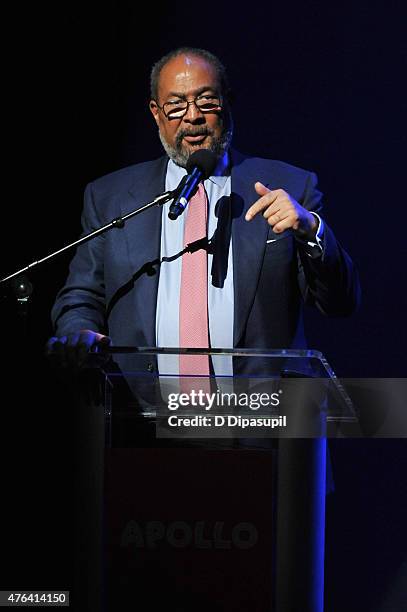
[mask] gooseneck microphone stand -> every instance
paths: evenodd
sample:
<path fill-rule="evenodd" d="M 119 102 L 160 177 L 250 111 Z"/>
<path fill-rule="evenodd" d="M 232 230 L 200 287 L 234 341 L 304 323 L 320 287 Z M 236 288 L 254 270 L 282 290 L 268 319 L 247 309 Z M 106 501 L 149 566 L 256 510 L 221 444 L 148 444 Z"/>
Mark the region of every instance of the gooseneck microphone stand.
<path fill-rule="evenodd" d="M 27 316 L 29 301 L 33 290 L 32 285 L 24 273 L 69 250 L 79 246 L 113 228 L 122 229 L 127 220 L 155 206 L 161 206 L 170 200 L 175 200 L 169 212 L 170 219 L 175 220 L 184 210 L 189 200 L 198 188 L 199 182 L 209 177 L 215 169 L 217 161 L 216 155 L 211 151 L 204 149 L 199 149 L 190 155 L 186 166 L 187 174 L 175 189 L 163 193 L 150 202 L 120 217 L 115 218 L 109 223 L 83 236 L 79 239 L 9 275 L 0 280 L 0 291 L 9 283 L 12 292 L 17 300 L 19 314 L 22 320 L 23 333 L 25 334 L 27 327 Z M 6 297 L 2 294 L 1 298 Z"/>
<path fill-rule="evenodd" d="M 24 336 L 27 329 L 27 322 L 28 308 L 33 289 L 32 285 L 25 273 L 63 253 L 81 245 L 114 228 L 121 229 L 125 226 L 126 221 L 133 217 L 138 215 L 155 206 L 161 206 L 172 199 L 176 197 L 179 191 L 179 186 L 177 189 L 163 193 L 150 202 L 130 212 L 123 216 L 115 218 L 109 223 L 83 236 L 79 239 L 44 257 L 5 277 L 0 280 L 0 288 L 9 287 L 17 302 L 17 308 L 22 324 L 22 329 Z M 3 293 L 2 298 L 6 297 Z"/>

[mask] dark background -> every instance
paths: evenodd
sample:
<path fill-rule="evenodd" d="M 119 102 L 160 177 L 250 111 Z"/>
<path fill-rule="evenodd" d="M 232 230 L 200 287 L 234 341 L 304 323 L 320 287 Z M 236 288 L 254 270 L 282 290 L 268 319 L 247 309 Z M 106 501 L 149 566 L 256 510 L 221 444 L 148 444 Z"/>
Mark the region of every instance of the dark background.
<path fill-rule="evenodd" d="M 218 55 L 226 65 L 234 91 L 235 147 L 243 152 L 279 159 L 317 172 L 326 200 L 326 219 L 359 268 L 363 292 L 363 307 L 350 319 L 326 319 L 312 312 L 308 313 L 309 346 L 321 350 L 340 376 L 405 377 L 406 250 L 404 177 L 406 65 L 405 18 L 402 2 L 311 3 L 251 3 L 240 8 L 231 3 L 148 3 L 144 5 L 109 2 L 16 8 L 4 13 L 3 29 L 7 39 L 3 49 L 3 142 L 5 158 L 2 273 L 9 273 L 77 238 L 83 191 L 88 181 L 129 164 L 161 156 L 161 147 L 148 109 L 149 73 L 152 63 L 175 46 L 188 45 L 206 48 Z M 2 475 L 4 489 L 1 537 L 4 565 L 1 588 L 69 588 L 71 547 L 70 420 L 43 358 L 43 345 L 52 332 L 48 316 L 55 294 L 64 281 L 70 256 L 64 256 L 30 275 L 35 288 L 26 340 L 19 335 L 13 304 L 2 300 L 2 331 L 4 342 L 3 394 L 12 392 L 3 404 L 5 441 Z M 328 498 L 327 531 L 327 610 L 402 610 L 398 603 L 388 608 L 406 562 L 407 443 L 403 440 L 332 441 L 331 446 L 336 492 Z"/>

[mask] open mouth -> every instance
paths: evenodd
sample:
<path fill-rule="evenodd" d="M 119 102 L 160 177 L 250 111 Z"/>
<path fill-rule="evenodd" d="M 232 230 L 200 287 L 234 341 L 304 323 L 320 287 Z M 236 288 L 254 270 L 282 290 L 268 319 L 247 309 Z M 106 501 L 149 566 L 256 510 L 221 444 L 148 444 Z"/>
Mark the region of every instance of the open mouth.
<path fill-rule="evenodd" d="M 191 144 L 201 144 L 207 138 L 207 134 L 200 134 L 196 135 L 188 135 L 184 136 L 184 140 Z"/>

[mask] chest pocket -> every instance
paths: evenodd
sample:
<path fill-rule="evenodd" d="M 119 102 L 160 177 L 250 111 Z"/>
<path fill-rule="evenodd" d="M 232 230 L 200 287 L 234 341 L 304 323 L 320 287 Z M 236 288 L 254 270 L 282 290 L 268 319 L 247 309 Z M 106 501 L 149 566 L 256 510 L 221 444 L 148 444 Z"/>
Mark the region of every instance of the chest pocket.
<path fill-rule="evenodd" d="M 264 258 L 269 262 L 273 260 L 283 260 L 290 261 L 294 254 L 294 238 L 291 230 L 287 230 L 280 234 L 274 234 L 271 230 L 269 233 L 266 241 Z"/>

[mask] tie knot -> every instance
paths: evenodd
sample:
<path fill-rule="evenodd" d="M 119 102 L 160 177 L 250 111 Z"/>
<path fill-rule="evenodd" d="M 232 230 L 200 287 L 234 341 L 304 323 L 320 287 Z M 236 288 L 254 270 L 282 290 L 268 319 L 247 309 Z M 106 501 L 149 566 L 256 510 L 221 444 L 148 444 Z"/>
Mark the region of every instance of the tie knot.
<path fill-rule="evenodd" d="M 194 196 L 195 199 L 204 200 L 206 199 L 206 195 L 204 185 L 202 181 L 201 183 L 199 183 L 198 189 Z"/>
<path fill-rule="evenodd" d="M 185 232 L 190 239 L 193 235 L 197 238 L 202 238 L 202 236 L 206 234 L 208 200 L 204 185 L 200 183 L 196 192 L 191 199 L 187 209 Z M 192 236 L 190 234 L 192 231 Z"/>

